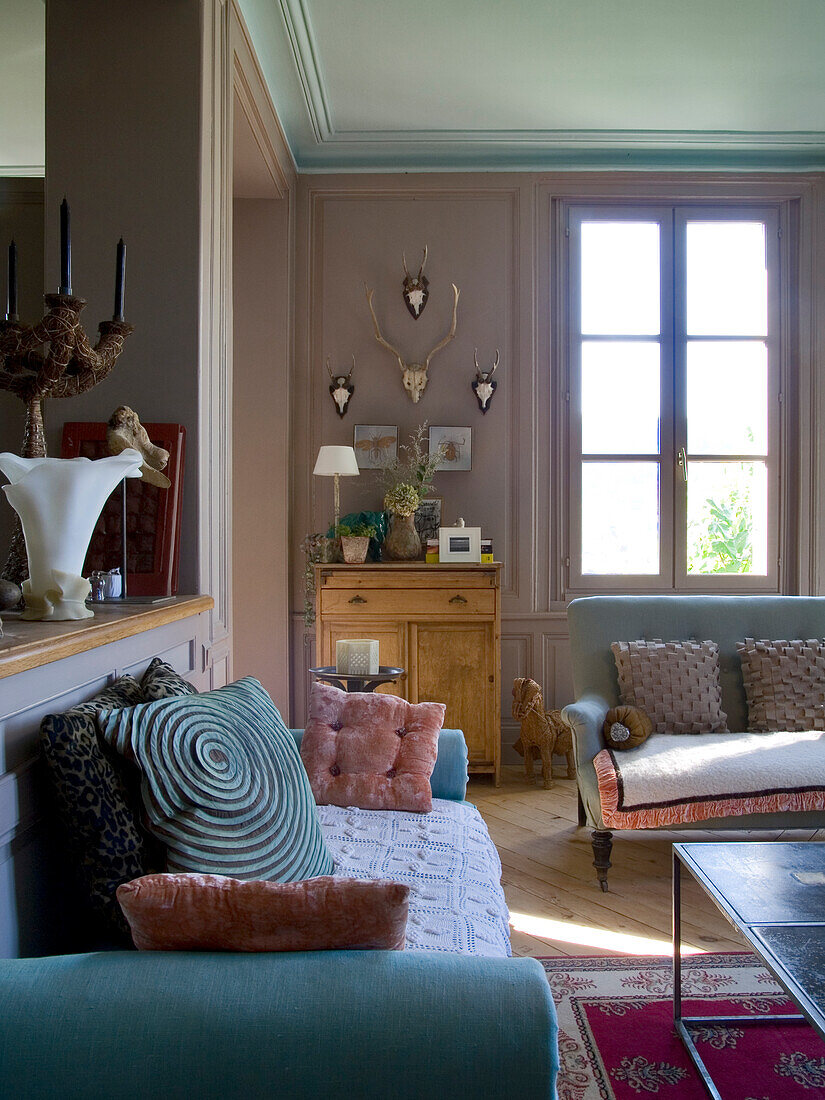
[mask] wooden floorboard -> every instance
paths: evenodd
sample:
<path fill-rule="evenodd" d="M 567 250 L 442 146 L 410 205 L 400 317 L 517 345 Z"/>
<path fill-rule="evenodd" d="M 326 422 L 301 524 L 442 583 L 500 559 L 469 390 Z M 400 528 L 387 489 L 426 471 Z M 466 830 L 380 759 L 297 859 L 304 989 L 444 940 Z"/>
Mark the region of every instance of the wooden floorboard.
<path fill-rule="evenodd" d="M 472 777 L 467 797 L 483 815 L 502 862 L 502 882 L 514 925 L 511 932 L 513 954 L 530 956 L 658 954 L 670 952 L 671 922 L 671 844 L 677 841 L 738 840 L 746 839 L 825 840 L 825 830 L 727 831 L 723 834 L 704 830 L 615 832 L 608 892 L 600 891 L 593 868 L 589 829 L 577 826 L 577 797 L 575 781 L 556 777 L 552 790 L 526 781 L 521 767 L 503 767 L 501 787 L 495 788 L 488 776 Z M 682 881 L 683 942 L 692 951 L 742 951 L 745 943 L 688 874 Z"/>

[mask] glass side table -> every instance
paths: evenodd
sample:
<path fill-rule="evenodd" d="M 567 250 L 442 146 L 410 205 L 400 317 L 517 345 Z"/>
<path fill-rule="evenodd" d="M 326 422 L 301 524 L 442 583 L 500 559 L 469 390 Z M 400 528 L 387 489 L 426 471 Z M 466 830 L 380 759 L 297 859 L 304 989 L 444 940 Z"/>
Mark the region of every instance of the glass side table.
<path fill-rule="evenodd" d="M 347 692 L 372 692 L 382 684 L 394 682 L 406 676 L 404 668 L 389 666 L 380 666 L 377 674 L 359 675 L 341 674 L 337 672 L 335 666 L 321 666 L 308 669 L 319 680 L 329 683 Z"/>

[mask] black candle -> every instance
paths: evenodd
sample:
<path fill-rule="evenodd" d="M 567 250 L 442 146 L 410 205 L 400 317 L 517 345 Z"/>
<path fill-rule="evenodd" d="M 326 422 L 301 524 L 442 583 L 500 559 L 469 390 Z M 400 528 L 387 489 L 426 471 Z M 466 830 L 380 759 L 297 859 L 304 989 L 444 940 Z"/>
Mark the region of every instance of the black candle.
<path fill-rule="evenodd" d="M 118 243 L 117 247 L 116 270 L 116 282 L 113 321 L 124 321 L 125 264 L 125 245 L 122 237 Z"/>
<path fill-rule="evenodd" d="M 6 314 L 6 320 L 13 321 L 18 321 L 18 294 L 17 271 L 17 246 L 13 239 L 8 247 L 8 268 Z"/>
<path fill-rule="evenodd" d="M 61 263 L 61 271 L 59 293 L 68 295 L 72 294 L 71 281 L 71 248 L 70 225 L 70 210 L 65 195 L 60 208 Z"/>

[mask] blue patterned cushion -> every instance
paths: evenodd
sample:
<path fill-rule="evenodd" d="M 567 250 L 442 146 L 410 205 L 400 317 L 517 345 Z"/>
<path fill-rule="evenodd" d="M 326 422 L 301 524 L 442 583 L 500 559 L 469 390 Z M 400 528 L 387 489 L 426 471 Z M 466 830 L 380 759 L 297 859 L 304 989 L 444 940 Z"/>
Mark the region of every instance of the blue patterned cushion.
<path fill-rule="evenodd" d="M 67 845 L 77 861 L 93 907 L 120 930 L 129 931 L 115 897 L 116 886 L 158 868 L 151 845 L 139 824 L 140 798 L 135 794 L 131 796 L 126 782 L 107 756 L 98 739 L 95 718 L 100 709 L 132 705 L 143 701 L 140 686 L 132 676 L 123 676 L 91 700 L 60 714 L 46 716 L 41 723 L 40 739 Z"/>
<path fill-rule="evenodd" d="M 179 674 L 168 664 L 156 656 L 150 663 L 143 675 L 140 686 L 143 694 L 142 701 L 151 702 L 156 700 L 196 694 L 197 690 L 192 684 Z"/>
<path fill-rule="evenodd" d="M 196 872 L 288 882 L 332 873 L 333 863 L 324 843 L 309 782 L 294 741 L 267 693 L 256 679 L 246 678 L 215 691 L 145 704 L 126 710 L 105 710 L 98 716 L 102 736 L 117 752 L 134 760 L 142 771 L 141 792 L 150 829 L 167 846 L 167 867 L 170 872 Z"/>

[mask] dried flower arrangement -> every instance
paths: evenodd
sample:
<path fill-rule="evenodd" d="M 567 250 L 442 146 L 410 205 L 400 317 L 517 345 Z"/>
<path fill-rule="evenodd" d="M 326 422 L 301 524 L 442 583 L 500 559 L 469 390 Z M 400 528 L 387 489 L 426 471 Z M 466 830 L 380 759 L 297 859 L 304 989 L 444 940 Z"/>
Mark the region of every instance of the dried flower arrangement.
<path fill-rule="evenodd" d="M 379 480 L 384 489 L 384 508 L 395 514 L 406 516 L 413 515 L 423 499 L 431 489 L 433 478 L 443 459 L 442 451 L 430 455 L 427 433 L 428 425 L 426 421 L 412 433 L 408 443 L 399 446 L 397 455 L 378 469 Z"/>

